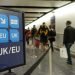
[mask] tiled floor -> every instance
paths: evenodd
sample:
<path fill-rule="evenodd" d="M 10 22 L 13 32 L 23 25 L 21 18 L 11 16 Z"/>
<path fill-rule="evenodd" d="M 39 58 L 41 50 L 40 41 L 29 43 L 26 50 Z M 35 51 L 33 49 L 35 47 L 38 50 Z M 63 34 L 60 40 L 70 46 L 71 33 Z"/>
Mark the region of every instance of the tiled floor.
<path fill-rule="evenodd" d="M 75 58 L 72 58 L 73 64 L 74 65 L 69 65 L 66 63 L 66 59 L 61 58 L 58 51 L 55 51 L 52 56 L 54 57 L 52 57 L 53 61 L 52 59 L 53 65 L 52 63 L 53 69 L 52 68 L 53 72 L 53 75 L 75 75 Z"/>
<path fill-rule="evenodd" d="M 34 71 L 31 75 L 50 75 L 49 72 L 49 55 L 48 53 L 39 65 Z"/>
<path fill-rule="evenodd" d="M 74 65 L 69 65 L 66 63 L 66 59 L 61 58 L 58 51 L 55 50 L 53 54 L 52 52 L 52 75 L 75 75 L 75 58 L 72 58 L 73 64 Z M 32 75 L 50 75 L 49 68 L 49 54 L 47 54 L 45 58 L 43 60 L 41 64 L 42 65 L 41 68 L 43 70 L 41 70 L 38 68 L 39 66 L 37 68 L 33 73 Z"/>

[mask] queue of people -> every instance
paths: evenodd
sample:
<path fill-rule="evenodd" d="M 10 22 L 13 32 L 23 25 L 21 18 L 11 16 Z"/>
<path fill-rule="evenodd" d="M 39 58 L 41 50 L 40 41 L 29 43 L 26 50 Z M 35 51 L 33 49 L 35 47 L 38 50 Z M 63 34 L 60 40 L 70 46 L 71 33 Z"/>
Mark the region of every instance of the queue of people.
<path fill-rule="evenodd" d="M 30 31 L 29 27 L 25 32 L 26 36 L 26 41 L 28 46 L 29 44 L 29 39 L 33 40 L 32 41 L 32 45 L 33 44 L 35 43 L 34 39 L 35 40 L 37 36 L 38 40 L 36 41 L 36 45 L 35 46 L 39 48 L 39 44 L 41 44 L 42 51 L 43 50 L 45 50 L 46 45 L 48 42 L 48 40 L 52 51 L 53 52 L 54 51 L 53 47 L 53 43 L 55 40 L 56 32 L 52 25 L 51 24 L 48 28 L 45 23 L 44 21 L 42 25 L 41 24 L 38 30 L 35 25 L 33 27 Z M 75 28 L 71 26 L 71 21 L 67 20 L 69 21 L 66 21 L 66 28 L 64 29 L 63 38 L 63 47 L 65 45 L 67 53 L 68 58 L 67 59 L 67 64 L 73 65 L 72 64 L 71 52 L 70 49 L 73 44 L 74 44 L 75 40 Z"/>
<path fill-rule="evenodd" d="M 43 49 L 41 50 L 46 50 L 46 46 L 48 46 L 48 41 L 50 41 L 51 49 L 52 47 L 52 53 L 54 51 L 53 48 L 53 43 L 55 40 L 56 33 L 54 28 L 53 30 L 53 28 L 50 24 L 49 28 L 47 27 L 45 22 L 43 22 L 42 25 L 41 24 L 38 30 L 34 24 L 33 27 L 30 31 L 28 27 L 28 30 L 26 30 L 26 41 L 28 46 L 29 44 L 29 39 L 33 40 L 32 41 L 32 44 L 36 46 L 36 47 L 40 47 L 39 46 Z M 36 41 L 35 42 L 35 40 L 36 40 Z"/>

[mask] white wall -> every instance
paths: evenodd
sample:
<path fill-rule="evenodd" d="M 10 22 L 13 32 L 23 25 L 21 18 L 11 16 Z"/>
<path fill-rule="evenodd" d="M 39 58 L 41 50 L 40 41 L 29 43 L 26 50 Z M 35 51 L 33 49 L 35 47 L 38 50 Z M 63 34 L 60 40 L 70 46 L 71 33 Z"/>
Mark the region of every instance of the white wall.
<path fill-rule="evenodd" d="M 54 11 L 55 13 L 56 23 L 55 27 L 56 25 L 56 30 L 57 34 L 56 39 L 56 43 L 58 47 L 61 47 L 63 43 L 63 37 L 64 29 L 66 26 L 66 21 L 69 20 L 72 22 L 72 26 L 75 27 L 75 2 L 71 4 L 64 7 L 58 9 Z M 74 55 L 75 53 L 75 44 L 73 44 L 73 46 L 71 47 L 71 51 Z"/>
<path fill-rule="evenodd" d="M 72 26 L 75 27 L 75 3 L 73 3 L 71 4 L 66 6 L 58 9 L 53 12 L 55 12 L 56 22 L 56 29 L 57 33 L 62 34 L 63 34 L 64 29 L 66 26 L 66 21 L 69 20 L 72 22 Z"/>
<path fill-rule="evenodd" d="M 47 26 L 50 25 L 50 21 L 52 20 L 50 20 L 53 15 L 54 14 L 55 14 L 56 22 L 56 29 L 57 33 L 63 34 L 63 31 L 66 25 L 65 24 L 67 20 L 71 20 L 72 22 L 72 26 L 74 26 L 75 28 L 75 2 L 73 3 L 68 5 L 61 8 L 57 9 L 53 11 L 54 13 L 51 12 L 40 18 L 27 26 L 25 28 L 26 30 L 29 26 L 30 28 L 30 29 L 34 26 L 32 25 L 36 25 L 37 29 L 41 24 L 42 26 L 43 21 L 44 23 L 45 21 Z"/>

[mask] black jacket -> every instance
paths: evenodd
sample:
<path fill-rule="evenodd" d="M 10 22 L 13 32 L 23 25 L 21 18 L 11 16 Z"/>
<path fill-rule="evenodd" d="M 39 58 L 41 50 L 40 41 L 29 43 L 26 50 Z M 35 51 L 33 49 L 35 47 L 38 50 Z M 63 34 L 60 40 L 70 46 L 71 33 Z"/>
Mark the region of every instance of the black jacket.
<path fill-rule="evenodd" d="M 69 26 L 65 28 L 64 33 L 63 40 L 63 44 L 72 43 L 74 43 L 75 39 L 75 28 L 74 28 L 70 26 Z"/>
<path fill-rule="evenodd" d="M 36 28 L 32 28 L 31 33 L 33 37 L 36 33 L 37 31 L 37 29 Z"/>
<path fill-rule="evenodd" d="M 48 35 L 49 39 L 51 42 L 55 41 L 55 38 L 56 34 L 55 30 L 49 30 Z"/>

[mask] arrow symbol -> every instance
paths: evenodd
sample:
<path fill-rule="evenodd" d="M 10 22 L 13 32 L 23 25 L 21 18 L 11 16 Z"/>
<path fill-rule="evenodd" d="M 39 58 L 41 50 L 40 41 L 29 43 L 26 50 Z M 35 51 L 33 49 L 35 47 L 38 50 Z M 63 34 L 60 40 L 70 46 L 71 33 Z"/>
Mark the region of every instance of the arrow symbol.
<path fill-rule="evenodd" d="M 6 22 L 6 20 L 2 18 L 0 18 L 1 22 L 1 24 L 5 24 Z"/>

